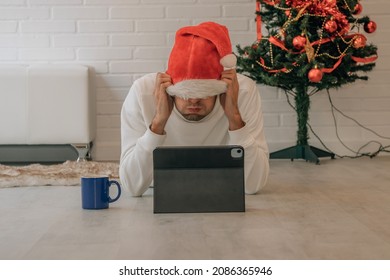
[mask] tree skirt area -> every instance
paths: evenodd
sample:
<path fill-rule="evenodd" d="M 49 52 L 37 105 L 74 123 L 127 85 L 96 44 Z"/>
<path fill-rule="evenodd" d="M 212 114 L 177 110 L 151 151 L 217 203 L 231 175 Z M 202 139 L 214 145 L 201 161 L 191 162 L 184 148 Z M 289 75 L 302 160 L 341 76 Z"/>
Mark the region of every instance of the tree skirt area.
<path fill-rule="evenodd" d="M 82 162 L 70 161 L 66 161 L 65 163 L 61 164 L 48 165 L 34 164 L 23 166 L 16 166 L 0 165 L 0 188 L 8 187 L 31 186 L 43 186 L 47 185 L 58 186 L 67 186 L 80 185 L 80 178 L 86 176 L 90 177 L 97 176 L 107 176 L 111 179 L 119 179 L 119 164 L 112 162 L 102 162 L 86 161 Z"/>

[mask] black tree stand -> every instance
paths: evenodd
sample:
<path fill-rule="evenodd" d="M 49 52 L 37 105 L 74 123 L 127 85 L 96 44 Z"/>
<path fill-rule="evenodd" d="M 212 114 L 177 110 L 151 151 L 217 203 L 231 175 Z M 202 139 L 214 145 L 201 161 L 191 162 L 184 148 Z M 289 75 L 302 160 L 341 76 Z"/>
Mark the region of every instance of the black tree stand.
<path fill-rule="evenodd" d="M 330 157 L 334 160 L 335 154 L 320 149 L 309 145 L 308 142 L 308 134 L 307 123 L 309 116 L 310 101 L 310 97 L 307 92 L 307 87 L 303 85 L 301 87 L 297 88 L 294 95 L 295 97 L 295 110 L 297 114 L 298 129 L 297 134 L 297 145 L 277 151 L 271 153 L 270 156 L 271 159 L 291 159 L 292 161 L 295 159 L 301 159 L 318 164 L 320 163 L 319 157 Z"/>

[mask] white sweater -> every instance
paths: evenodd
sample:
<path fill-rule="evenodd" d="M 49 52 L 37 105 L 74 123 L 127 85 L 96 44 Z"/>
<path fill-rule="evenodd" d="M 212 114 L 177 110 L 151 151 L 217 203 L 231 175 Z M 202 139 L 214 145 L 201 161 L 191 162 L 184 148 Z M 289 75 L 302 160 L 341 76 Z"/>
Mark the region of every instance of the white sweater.
<path fill-rule="evenodd" d="M 166 135 L 158 135 L 152 132 L 149 127 L 155 114 L 154 91 L 156 72 L 144 76 L 134 82 L 123 105 L 121 115 L 121 146 L 120 177 L 122 186 L 134 196 L 140 196 L 153 184 L 153 150 L 158 146 L 190 146 L 213 145 L 241 145 L 245 150 L 245 190 L 247 194 L 253 194 L 259 191 L 266 183 L 269 171 L 268 148 L 263 131 L 263 120 L 260 96 L 254 81 L 238 73 L 239 89 L 238 105 L 243 120 L 246 124 L 243 128 L 233 131 L 228 131 L 228 122 L 218 98 L 211 113 L 199 122 L 188 121 L 174 108 L 165 128 Z"/>

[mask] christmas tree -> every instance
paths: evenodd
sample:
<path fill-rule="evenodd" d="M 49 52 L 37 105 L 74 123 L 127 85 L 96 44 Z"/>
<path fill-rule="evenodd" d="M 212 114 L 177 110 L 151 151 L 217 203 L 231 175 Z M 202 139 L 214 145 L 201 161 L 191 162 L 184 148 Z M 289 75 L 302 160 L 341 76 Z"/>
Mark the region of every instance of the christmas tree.
<path fill-rule="evenodd" d="M 295 103 L 294 108 L 297 114 L 298 129 L 296 146 L 272 153 L 270 158 L 301 158 L 314 162 L 319 163 L 318 157 L 329 156 L 334 157 L 334 154 L 326 152 L 308 145 L 308 138 L 307 122 L 309 117 L 310 97 L 321 90 L 327 90 L 340 87 L 346 84 L 369 78 L 361 73 L 370 71 L 374 68 L 377 55 L 377 47 L 367 43 L 367 39 L 363 32 L 372 34 L 376 29 L 376 23 L 367 16 L 361 16 L 363 8 L 359 0 L 257 0 L 256 5 L 257 41 L 250 46 L 237 46 L 238 56 L 238 71 L 250 77 L 259 83 L 280 88 L 284 90 L 288 97 L 293 95 Z M 267 34 L 262 35 L 262 24 L 264 24 Z"/>

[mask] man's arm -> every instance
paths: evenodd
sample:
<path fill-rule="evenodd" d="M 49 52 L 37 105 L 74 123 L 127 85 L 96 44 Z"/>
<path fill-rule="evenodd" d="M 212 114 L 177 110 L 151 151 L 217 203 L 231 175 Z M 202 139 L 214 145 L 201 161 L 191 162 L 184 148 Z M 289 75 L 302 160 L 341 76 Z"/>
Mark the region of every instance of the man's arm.
<path fill-rule="evenodd" d="M 150 128 L 154 133 L 162 135 L 165 134 L 165 126 L 170 116 L 173 109 L 173 99 L 167 94 L 166 90 L 171 84 L 172 86 L 171 78 L 168 74 L 164 73 L 157 73 L 155 85 L 154 96 L 156 107 L 156 112 L 154 117 L 151 123 Z"/>
<path fill-rule="evenodd" d="M 263 130 L 263 118 L 261 104 L 261 99 L 255 83 L 251 80 L 242 76 L 238 80 L 235 70 L 227 70 L 222 76 L 228 84 L 228 89 L 226 94 L 221 97 L 221 103 L 229 120 L 229 144 L 234 144 L 243 146 L 245 150 L 245 178 L 246 194 L 252 194 L 256 193 L 266 184 L 269 171 L 269 158 L 268 149 Z M 232 124 L 236 124 L 235 128 Z M 239 98 L 239 93 L 242 95 Z M 229 93 L 229 87 L 231 90 Z"/>
<path fill-rule="evenodd" d="M 232 131 L 242 128 L 245 124 L 242 118 L 238 105 L 239 85 L 236 70 L 231 68 L 230 70 L 226 70 L 222 72 L 221 76 L 221 80 L 227 83 L 227 88 L 226 92 L 220 95 L 220 101 L 229 122 L 229 130 Z"/>
<path fill-rule="evenodd" d="M 122 185 L 134 196 L 141 196 L 148 188 L 152 184 L 153 172 L 152 168 L 153 164 L 153 150 L 164 143 L 165 139 L 164 129 L 166 121 L 162 118 L 158 119 L 156 116 L 163 116 L 158 106 L 162 107 L 163 100 L 158 100 L 160 96 L 157 96 L 160 90 L 165 90 L 162 84 L 169 85 L 165 75 L 157 74 L 156 76 L 146 78 L 134 83 L 123 105 L 121 115 L 121 152 L 120 175 Z M 165 107 L 166 113 L 165 117 L 168 118 L 173 107 Z M 139 94 L 140 91 L 147 91 L 151 94 Z M 152 77 L 156 82 L 150 80 Z"/>

